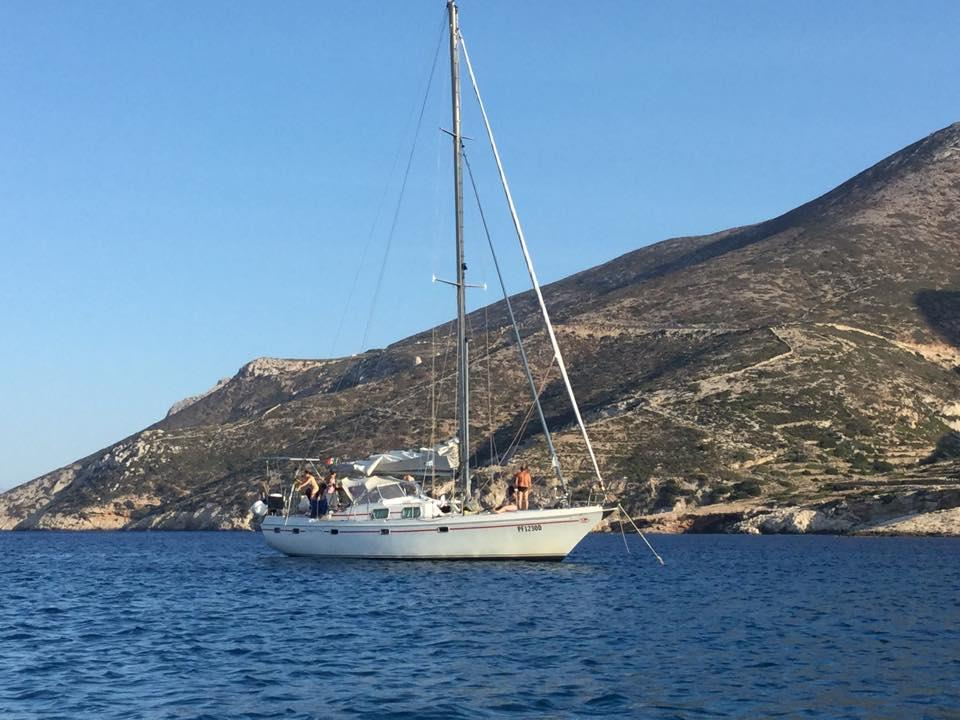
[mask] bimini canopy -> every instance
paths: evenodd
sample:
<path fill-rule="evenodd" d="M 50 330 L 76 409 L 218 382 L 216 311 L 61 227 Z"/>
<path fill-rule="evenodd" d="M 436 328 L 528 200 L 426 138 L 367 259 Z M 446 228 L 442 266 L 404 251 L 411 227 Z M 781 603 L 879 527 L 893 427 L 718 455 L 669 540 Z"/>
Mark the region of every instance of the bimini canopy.
<path fill-rule="evenodd" d="M 459 464 L 458 440 L 454 438 L 430 448 L 421 448 L 417 450 L 394 450 L 372 455 L 364 459 L 340 463 L 337 468 L 338 472 L 350 476 L 388 475 L 398 477 L 408 474 L 420 479 L 433 476 L 446 478 L 453 477 Z"/>

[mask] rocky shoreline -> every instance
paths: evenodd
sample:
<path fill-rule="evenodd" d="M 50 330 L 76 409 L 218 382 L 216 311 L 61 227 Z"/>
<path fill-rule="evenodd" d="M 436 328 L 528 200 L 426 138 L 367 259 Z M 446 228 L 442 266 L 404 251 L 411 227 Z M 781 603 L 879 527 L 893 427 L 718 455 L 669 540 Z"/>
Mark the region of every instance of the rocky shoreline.
<path fill-rule="evenodd" d="M 793 498 L 764 496 L 717 503 L 699 504 L 693 496 L 679 497 L 670 508 L 659 512 L 631 513 L 632 523 L 616 512 L 597 527 L 598 532 L 620 532 L 621 523 L 630 532 L 634 523 L 645 532 L 656 533 L 895 535 L 900 536 L 960 536 L 960 461 L 950 461 L 899 472 L 833 481 L 829 486 L 819 478 L 810 478 L 810 488 L 802 488 L 800 496 Z M 80 465 L 72 465 L 8 492 L 0 503 L 0 530 L 77 530 L 175 531 L 252 530 L 254 521 L 248 510 L 258 493 L 251 488 L 225 501 L 216 487 L 188 498 L 189 502 L 170 503 L 155 495 L 125 495 L 86 504 L 80 509 L 68 503 L 50 502 L 75 481 Z M 505 495 L 506 481 L 489 477 L 483 484 L 485 491 L 480 500 L 483 507 L 496 505 Z M 555 493 L 546 492 L 533 498 L 539 502 L 549 501 Z M 443 493 L 452 492 L 452 486 L 438 488 Z"/>
<path fill-rule="evenodd" d="M 745 503 L 735 503 L 678 510 L 637 516 L 631 519 L 642 531 L 655 534 L 746 534 L 761 535 L 784 534 L 827 534 L 831 535 L 960 537 L 960 506 L 938 507 L 956 500 L 960 505 L 960 491 L 955 490 L 941 498 L 914 498 L 917 510 L 903 512 L 905 501 L 866 503 L 857 506 L 836 502 L 814 507 L 774 507 Z M 87 513 L 71 518 L 62 516 L 37 525 L 23 524 L 0 529 L 12 531 L 42 530 L 47 531 L 255 531 L 252 516 L 235 517 L 221 507 L 209 505 L 192 512 L 170 512 L 137 522 L 117 522 L 117 518 Z M 600 524 L 595 533 L 620 532 L 621 524 L 626 532 L 633 532 L 632 524 L 615 514 Z"/>
<path fill-rule="evenodd" d="M 774 507 L 744 503 L 705 507 L 645 515 L 633 518 L 637 525 L 646 532 L 672 534 L 697 533 L 746 534 L 822 534 L 843 535 L 960 537 L 960 490 L 951 489 L 940 492 L 926 491 L 891 499 L 881 496 L 855 502 L 836 500 L 818 505 L 798 507 Z M 613 519 L 607 530 L 619 531 L 620 521 Z"/>
<path fill-rule="evenodd" d="M 643 247 L 546 286 L 544 290 L 607 491 L 651 532 L 906 534 L 957 535 L 960 503 L 960 202 L 960 123 L 954 123 L 884 159 L 825 194 L 775 218 L 702 236 L 675 238 Z M 419 448 L 426 438 L 453 436 L 457 396 L 443 384 L 453 325 L 444 323 L 383 347 L 331 359 L 258 358 L 206 392 L 177 402 L 164 419 L 134 434 L 0 495 L 0 529 L 125 530 L 208 530 L 249 528 L 248 508 L 266 487 L 289 482 L 297 468 L 269 462 L 280 457 L 361 457 L 390 448 Z M 546 505 L 555 502 L 545 437 L 531 417 L 526 377 L 516 361 L 516 345 L 505 301 L 472 312 L 468 322 L 477 340 L 482 326 L 486 381 L 471 384 L 471 406 L 484 409 L 471 450 L 473 467 L 503 465 L 500 474 L 510 478 L 518 464 L 529 463 Z M 563 475 L 579 499 L 595 491 L 582 441 L 554 365 L 553 350 L 530 292 L 513 297 L 527 352 L 542 383 L 541 399 Z"/>

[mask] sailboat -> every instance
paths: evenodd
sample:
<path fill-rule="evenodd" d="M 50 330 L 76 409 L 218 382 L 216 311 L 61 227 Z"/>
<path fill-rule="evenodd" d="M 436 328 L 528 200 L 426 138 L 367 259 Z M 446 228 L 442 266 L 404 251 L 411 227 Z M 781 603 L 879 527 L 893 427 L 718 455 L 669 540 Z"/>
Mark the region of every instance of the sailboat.
<path fill-rule="evenodd" d="M 531 373 L 507 292 L 503 290 L 526 376 L 546 439 L 554 471 L 564 494 L 557 507 L 519 510 L 508 512 L 467 512 L 467 504 L 429 496 L 416 481 L 400 474 L 419 458 L 435 472 L 437 453 L 433 450 L 420 454 L 398 452 L 347 465 L 348 477 L 343 483 L 350 499 L 341 510 L 313 519 L 292 509 L 293 492 L 268 505 L 261 503 L 253 508 L 267 545 L 287 555 L 348 558 L 416 559 L 563 560 L 609 511 L 600 504 L 573 505 L 539 401 L 539 393 Z M 463 54 L 519 242 L 559 368 L 601 490 L 604 482 L 580 413 L 533 266 L 493 134 L 459 24 L 456 0 L 448 0 L 449 34 L 452 99 L 452 128 L 455 204 L 456 280 L 447 283 L 456 287 L 458 364 L 457 383 L 458 428 L 456 462 L 448 469 L 461 485 L 464 498 L 471 498 L 468 351 L 465 314 L 466 268 L 464 261 L 463 215 L 463 161 L 461 125 L 460 58 Z M 455 454 L 448 451 L 442 456 L 449 462 Z"/>

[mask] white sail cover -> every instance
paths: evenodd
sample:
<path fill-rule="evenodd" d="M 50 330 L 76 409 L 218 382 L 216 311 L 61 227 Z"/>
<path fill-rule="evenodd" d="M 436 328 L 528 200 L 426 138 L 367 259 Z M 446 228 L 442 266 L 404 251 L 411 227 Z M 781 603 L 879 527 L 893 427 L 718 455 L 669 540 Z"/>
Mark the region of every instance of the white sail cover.
<path fill-rule="evenodd" d="M 418 479 L 435 476 L 440 477 L 453 477 L 459 464 L 458 440 L 454 438 L 430 448 L 421 448 L 417 450 L 395 450 L 371 455 L 361 460 L 350 461 L 340 464 L 349 476 L 359 475 L 369 477 L 375 474 L 401 477 L 407 473 Z"/>

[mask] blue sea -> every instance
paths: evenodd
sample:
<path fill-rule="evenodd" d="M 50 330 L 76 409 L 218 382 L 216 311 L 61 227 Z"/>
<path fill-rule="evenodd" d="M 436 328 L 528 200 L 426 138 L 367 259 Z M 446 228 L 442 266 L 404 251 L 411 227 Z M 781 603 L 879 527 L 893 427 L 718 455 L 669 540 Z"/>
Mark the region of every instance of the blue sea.
<path fill-rule="evenodd" d="M 652 536 L 667 565 L 660 568 L 636 536 L 628 536 L 630 555 L 619 535 L 592 535 L 563 563 L 333 561 L 287 558 L 274 553 L 253 533 L 0 533 L 0 718 L 450 718 L 551 717 L 722 718 L 960 718 L 960 541 L 950 539 L 714 536 Z"/>

